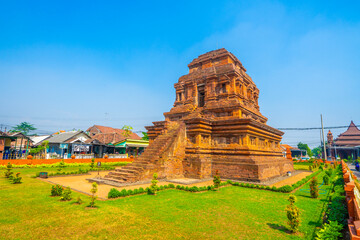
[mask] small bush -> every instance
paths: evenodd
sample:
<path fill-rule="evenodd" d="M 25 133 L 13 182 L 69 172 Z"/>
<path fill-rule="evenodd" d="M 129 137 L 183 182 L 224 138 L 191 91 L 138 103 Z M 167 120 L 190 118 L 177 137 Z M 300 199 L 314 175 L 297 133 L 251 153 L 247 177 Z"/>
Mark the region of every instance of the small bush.
<path fill-rule="evenodd" d="M 12 178 L 12 182 L 13 184 L 17 184 L 21 183 L 21 181 L 22 177 L 18 176 L 20 175 L 20 172 L 16 173 L 16 175 Z"/>
<path fill-rule="evenodd" d="M 114 188 L 110 189 L 110 190 L 108 194 L 108 198 L 110 199 L 111 198 L 115 198 L 120 197 L 121 194 L 117 189 Z"/>
<path fill-rule="evenodd" d="M 84 202 L 83 201 L 80 197 L 78 197 L 75 203 L 76 203 L 80 205 Z"/>
<path fill-rule="evenodd" d="M 139 189 L 139 193 L 144 193 L 144 190 L 141 186 Z"/>
<path fill-rule="evenodd" d="M 133 191 L 132 190 L 128 190 L 127 193 L 128 197 L 129 196 L 133 195 Z"/>
<path fill-rule="evenodd" d="M 173 184 L 169 184 L 169 186 L 168 184 L 169 188 L 175 188 L 175 185 Z"/>
<path fill-rule="evenodd" d="M 324 175 L 323 180 L 325 185 L 328 185 L 329 183 L 329 179 L 330 179 L 328 175 Z"/>
<path fill-rule="evenodd" d="M 128 196 L 128 193 L 126 189 L 123 189 L 121 192 L 121 196 L 125 197 Z"/>
<path fill-rule="evenodd" d="M 286 186 L 283 186 L 277 189 L 279 191 L 284 193 L 288 193 L 292 191 L 294 189 L 290 186 L 288 185 L 284 185 Z"/>
<path fill-rule="evenodd" d="M 216 173 L 214 177 L 213 181 L 215 188 L 218 188 L 220 186 L 221 180 L 217 169 L 216 172 Z"/>
<path fill-rule="evenodd" d="M 96 182 L 93 182 L 92 185 L 92 187 L 90 191 L 92 194 L 91 198 L 91 202 L 89 203 L 88 207 L 92 207 L 92 208 L 96 207 L 95 201 L 97 198 L 96 194 L 98 189 L 97 186 L 98 186 Z"/>
<path fill-rule="evenodd" d="M 158 177 L 157 173 L 154 173 L 153 175 L 153 179 L 152 179 L 150 188 L 148 188 L 148 194 L 153 195 L 155 195 L 158 189 L 157 183 L 158 183 L 157 177 Z"/>
<path fill-rule="evenodd" d="M 288 199 L 288 200 L 290 203 L 285 209 L 287 213 L 288 223 L 290 231 L 295 232 L 297 231 L 300 225 L 300 212 L 299 208 L 294 205 L 296 201 L 296 197 L 294 195 L 290 195 Z"/>
<path fill-rule="evenodd" d="M 57 184 L 58 185 L 53 185 L 51 189 L 51 196 L 61 196 L 63 191 L 63 187 L 62 186 Z"/>
<path fill-rule="evenodd" d="M 343 228 L 343 226 L 337 223 L 339 222 L 336 221 L 329 221 L 329 223 L 325 223 L 322 227 L 316 234 L 316 240 L 329 240 L 333 239 L 335 240 L 337 239 L 342 235 L 341 231 Z"/>
<path fill-rule="evenodd" d="M 310 194 L 312 198 L 317 198 L 319 194 L 318 183 L 316 177 L 313 177 L 310 183 Z"/>
<path fill-rule="evenodd" d="M 62 195 L 60 199 L 62 201 L 68 201 L 72 199 L 72 198 L 71 196 L 72 192 L 70 188 L 71 187 L 67 187 L 67 189 L 66 187 L 62 193 Z"/>

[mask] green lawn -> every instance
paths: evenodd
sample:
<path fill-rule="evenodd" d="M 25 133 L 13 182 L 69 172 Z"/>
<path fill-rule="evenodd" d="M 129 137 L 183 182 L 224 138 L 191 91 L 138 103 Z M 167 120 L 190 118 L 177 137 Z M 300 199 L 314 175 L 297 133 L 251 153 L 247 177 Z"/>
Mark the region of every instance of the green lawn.
<path fill-rule="evenodd" d="M 287 204 L 289 194 L 231 186 L 222 188 L 215 192 L 192 193 L 173 189 L 161 191 L 155 196 L 141 195 L 105 201 L 98 201 L 99 209 L 88 209 L 84 206 L 89 202 L 89 197 L 78 193 L 73 193 L 74 198 L 81 196 L 86 204 L 76 205 L 72 202 L 60 202 L 58 197 L 49 197 L 51 184 L 29 177 L 40 171 L 45 171 L 50 169 L 15 169 L 14 172 L 21 172 L 24 183 L 18 185 L 10 184 L 3 176 L 1 170 L 0 185 L 0 233 L 1 239 L 312 239 L 315 228 L 321 225 L 321 213 L 328 194 L 321 194 L 319 199 L 313 199 L 309 197 L 309 193 L 301 190 L 309 187 L 304 186 L 294 194 L 298 197 L 297 206 L 301 209 L 302 221 L 299 234 L 288 234 L 286 227 L 286 214 L 284 210 Z M 317 175 L 321 183 L 323 173 Z"/>

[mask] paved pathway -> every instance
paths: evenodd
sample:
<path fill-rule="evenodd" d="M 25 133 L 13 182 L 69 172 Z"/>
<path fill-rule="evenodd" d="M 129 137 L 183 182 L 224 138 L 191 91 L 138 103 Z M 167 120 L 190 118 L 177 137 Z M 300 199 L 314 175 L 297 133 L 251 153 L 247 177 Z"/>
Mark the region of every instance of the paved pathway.
<path fill-rule="evenodd" d="M 349 168 L 358 179 L 360 179 L 360 172 L 355 169 L 355 164 L 349 163 L 347 163 L 347 165 Z"/>

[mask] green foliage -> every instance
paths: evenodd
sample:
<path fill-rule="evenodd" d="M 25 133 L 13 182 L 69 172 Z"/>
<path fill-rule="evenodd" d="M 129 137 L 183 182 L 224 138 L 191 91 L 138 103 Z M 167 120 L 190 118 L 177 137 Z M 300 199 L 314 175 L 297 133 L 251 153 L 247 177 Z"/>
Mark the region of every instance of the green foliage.
<path fill-rule="evenodd" d="M 63 191 L 63 187 L 62 186 L 57 184 L 58 185 L 53 185 L 51 189 L 51 196 L 61 196 Z"/>
<path fill-rule="evenodd" d="M 326 211 L 327 219 L 330 221 L 335 221 L 342 225 L 342 226 L 346 226 L 347 222 L 347 220 L 346 222 L 348 212 L 347 212 L 345 196 L 345 191 L 343 187 L 344 183 L 343 179 L 344 178 L 340 177 L 335 180 L 334 185 L 334 191 L 331 195 L 330 202 Z M 341 169 L 339 169 L 339 176 L 341 176 Z"/>
<path fill-rule="evenodd" d="M 288 199 L 288 200 L 290 203 L 285 209 L 287 214 L 288 222 L 287 222 L 289 226 L 290 231 L 295 232 L 297 231 L 300 225 L 300 212 L 299 208 L 294 205 L 297 199 L 296 198 L 294 195 L 290 195 Z"/>
<path fill-rule="evenodd" d="M 83 199 L 82 201 L 81 197 L 78 197 L 76 201 L 74 202 L 77 204 L 81 205 L 83 203 Z"/>
<path fill-rule="evenodd" d="M 328 175 L 324 175 L 323 180 L 325 185 L 328 185 L 329 183 L 329 181 L 330 179 Z"/>
<path fill-rule="evenodd" d="M 158 190 L 157 182 L 158 183 L 157 177 L 158 177 L 157 173 L 154 173 L 153 176 L 153 178 L 151 182 L 151 185 L 148 191 L 148 194 L 153 195 L 155 195 L 157 190 Z"/>
<path fill-rule="evenodd" d="M 12 183 L 14 184 L 18 184 L 22 182 L 21 181 L 22 177 L 18 176 L 21 174 L 19 172 L 17 173 L 16 174 L 12 179 Z"/>
<path fill-rule="evenodd" d="M 66 187 L 62 193 L 60 200 L 63 201 L 68 201 L 72 199 L 71 195 L 72 193 L 71 189 L 69 188 L 71 187 L 67 187 L 67 189 Z"/>
<path fill-rule="evenodd" d="M 5 178 L 12 178 L 13 173 L 12 170 L 12 165 L 9 161 L 8 164 L 6 166 L 6 170 L 4 174 L 5 174 Z"/>
<path fill-rule="evenodd" d="M 63 158 L 58 164 L 58 170 L 57 168 L 58 172 L 61 172 L 66 166 Z"/>
<path fill-rule="evenodd" d="M 128 138 L 131 134 L 133 129 L 132 127 L 128 125 L 125 125 L 122 127 L 122 131 L 123 130 L 125 131 L 121 134 L 126 138 Z"/>
<path fill-rule="evenodd" d="M 23 122 L 19 124 L 14 127 L 11 131 L 12 132 L 20 132 L 24 134 L 25 135 L 26 135 L 31 131 L 35 130 L 37 129 L 33 126 L 34 125 L 27 122 Z"/>
<path fill-rule="evenodd" d="M 88 206 L 88 207 L 92 207 L 92 208 L 96 207 L 95 201 L 97 198 L 98 197 L 94 194 L 96 194 L 98 190 L 98 186 L 96 182 L 93 182 L 92 185 L 92 187 L 90 191 L 92 193 L 91 198 L 91 200 Z"/>
<path fill-rule="evenodd" d="M 277 189 L 279 192 L 288 193 L 292 191 L 294 189 L 290 186 L 288 185 L 284 185 L 286 186 L 283 186 Z"/>
<path fill-rule="evenodd" d="M 332 176 L 333 170 L 334 169 L 330 168 L 326 171 L 325 172 L 330 178 Z"/>
<path fill-rule="evenodd" d="M 298 146 L 298 148 L 302 150 L 306 150 L 307 153 L 309 157 L 312 157 L 313 155 L 312 151 L 310 149 L 307 144 L 306 144 L 299 142 L 297 146 Z"/>
<path fill-rule="evenodd" d="M 322 154 L 322 150 L 321 146 L 317 146 L 319 147 L 314 147 L 316 148 L 312 149 L 312 152 L 314 156 L 319 158 L 319 156 L 320 158 Z"/>
<path fill-rule="evenodd" d="M 95 163 L 95 158 L 92 158 L 91 161 L 90 165 L 90 169 L 94 169 Z"/>
<path fill-rule="evenodd" d="M 144 140 L 148 141 L 149 139 L 147 132 L 142 132 L 143 135 L 142 140 Z"/>
<path fill-rule="evenodd" d="M 343 228 L 343 226 L 336 221 L 329 221 L 329 223 L 325 223 L 322 227 L 316 234 L 316 240 L 336 240 L 342 235 L 341 231 Z"/>
<path fill-rule="evenodd" d="M 313 177 L 311 181 L 309 187 L 310 185 L 310 194 L 312 198 L 317 198 L 319 195 L 318 183 L 316 177 Z"/>
<path fill-rule="evenodd" d="M 218 188 L 221 182 L 220 176 L 219 175 L 218 170 L 216 170 L 216 174 L 214 175 L 213 184 L 214 182 L 214 187 L 217 188 Z"/>

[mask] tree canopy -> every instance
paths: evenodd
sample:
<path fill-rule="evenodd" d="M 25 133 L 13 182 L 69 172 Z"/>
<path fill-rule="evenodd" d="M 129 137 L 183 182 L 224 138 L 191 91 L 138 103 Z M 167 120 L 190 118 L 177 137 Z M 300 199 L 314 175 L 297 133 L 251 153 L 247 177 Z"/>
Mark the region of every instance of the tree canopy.
<path fill-rule="evenodd" d="M 312 151 L 314 155 L 314 156 L 319 157 L 321 157 L 322 153 L 322 147 L 320 146 L 313 148 Z"/>
<path fill-rule="evenodd" d="M 147 140 L 148 142 L 149 138 L 147 132 L 142 132 L 143 135 L 142 140 Z"/>
<path fill-rule="evenodd" d="M 304 150 L 306 151 L 308 156 L 310 157 L 314 155 L 313 154 L 311 150 L 307 144 L 299 142 L 297 146 L 298 146 L 299 149 Z"/>
<path fill-rule="evenodd" d="M 126 138 L 129 137 L 131 134 L 133 129 L 132 127 L 128 125 L 124 125 L 122 128 L 122 130 L 123 130 L 125 131 L 121 134 Z"/>
<path fill-rule="evenodd" d="M 23 122 L 19 124 L 12 128 L 11 132 L 20 132 L 24 134 L 25 135 L 26 135 L 31 131 L 33 131 L 37 129 L 37 128 L 34 127 L 34 125 L 27 122 Z"/>

